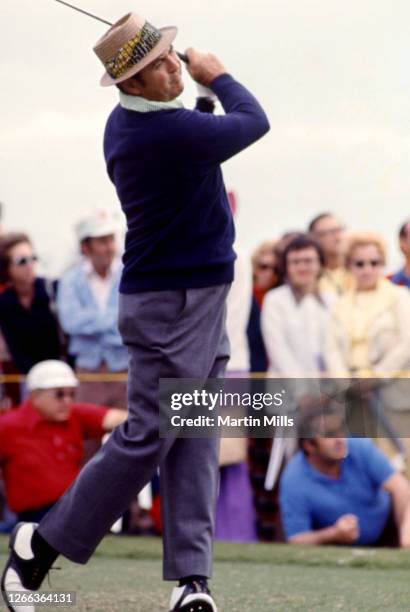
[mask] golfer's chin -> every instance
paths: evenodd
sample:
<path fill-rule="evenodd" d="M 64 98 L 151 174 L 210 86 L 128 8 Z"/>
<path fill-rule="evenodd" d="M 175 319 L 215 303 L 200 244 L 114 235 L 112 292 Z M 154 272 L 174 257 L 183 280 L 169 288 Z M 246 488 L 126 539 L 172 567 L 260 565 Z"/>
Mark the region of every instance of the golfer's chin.
<path fill-rule="evenodd" d="M 179 77 L 175 82 L 174 86 L 173 87 L 173 94 L 175 91 L 175 94 L 172 99 L 174 99 L 180 95 L 183 92 L 184 88 L 184 84 L 181 78 Z"/>
<path fill-rule="evenodd" d="M 176 99 L 182 92 L 184 88 L 184 85 L 182 81 L 177 82 L 179 83 L 176 82 L 171 85 L 168 89 L 166 95 L 165 95 L 157 100 L 159 101 L 166 102 L 170 102 Z"/>

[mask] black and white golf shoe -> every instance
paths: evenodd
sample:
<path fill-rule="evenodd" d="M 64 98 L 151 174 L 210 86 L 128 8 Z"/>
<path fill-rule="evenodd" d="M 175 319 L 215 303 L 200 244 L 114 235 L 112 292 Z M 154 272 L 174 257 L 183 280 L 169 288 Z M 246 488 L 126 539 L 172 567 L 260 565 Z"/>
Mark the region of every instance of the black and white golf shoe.
<path fill-rule="evenodd" d="M 27 595 L 31 594 L 39 588 L 47 572 L 44 568 L 39 565 L 35 559 L 31 545 L 32 535 L 37 526 L 37 523 L 18 523 L 11 534 L 9 546 L 10 553 L 1 578 L 1 589 L 3 598 L 9 611 L 14 612 L 35 612 L 35 607 L 31 604 L 21 605 L 22 601 L 31 599 Z"/>
<path fill-rule="evenodd" d="M 170 605 L 170 612 L 217 612 L 217 608 L 205 581 L 195 580 L 183 586 L 174 588 L 172 593 Z"/>

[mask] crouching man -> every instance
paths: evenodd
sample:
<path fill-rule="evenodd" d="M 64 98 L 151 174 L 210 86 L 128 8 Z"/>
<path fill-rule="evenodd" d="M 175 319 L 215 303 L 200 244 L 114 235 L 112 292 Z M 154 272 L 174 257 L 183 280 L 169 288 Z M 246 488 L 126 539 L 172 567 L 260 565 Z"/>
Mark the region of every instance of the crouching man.
<path fill-rule="evenodd" d="M 29 393 L 28 399 L 21 405 L 0 417 L 0 464 L 3 471 L 7 500 L 10 508 L 17 514 L 19 521 L 39 521 L 63 494 L 79 473 L 82 465 L 84 440 L 88 438 L 101 439 L 103 435 L 125 420 L 127 416 L 125 410 L 75 402 L 75 393 L 78 382 L 71 368 L 65 363 L 55 360 L 47 360 L 37 364 L 29 371 L 26 382 Z"/>
<path fill-rule="evenodd" d="M 302 426 L 299 451 L 288 464 L 281 479 L 280 490 L 280 500 L 282 520 L 287 541 L 296 544 L 337 544 L 378 546 L 383 545 L 410 547 L 410 484 L 402 474 L 396 471 L 380 450 L 369 439 L 344 437 L 341 416 L 330 413 L 312 416 Z M 318 433 L 305 438 L 307 430 Z"/>

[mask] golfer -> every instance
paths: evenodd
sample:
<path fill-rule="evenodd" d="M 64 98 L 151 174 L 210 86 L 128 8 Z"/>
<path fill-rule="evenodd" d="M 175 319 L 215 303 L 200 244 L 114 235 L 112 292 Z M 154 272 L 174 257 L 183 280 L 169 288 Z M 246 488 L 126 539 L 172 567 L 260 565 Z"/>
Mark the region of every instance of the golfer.
<path fill-rule="evenodd" d="M 128 224 L 120 292 L 119 329 L 129 352 L 129 418 L 113 432 L 107 443 L 86 466 L 64 496 L 39 523 L 19 523 L 11 536 L 11 553 L 1 580 L 4 599 L 13 590 L 37 590 L 59 553 L 76 563 L 86 563 L 113 523 L 160 466 L 164 556 L 163 571 L 165 580 L 180 581 L 171 594 L 170 611 L 215 612 L 217 608 L 206 583 L 212 572 L 212 541 L 218 468 L 218 443 L 216 439 L 160 439 L 159 434 L 158 384 L 160 378 L 201 378 L 222 376 L 229 357 L 229 346 L 224 328 L 225 302 L 233 276 L 234 255 L 234 227 L 220 165 L 263 136 L 270 129 L 266 115 L 254 97 L 230 75 L 215 56 L 188 49 L 188 71 L 195 82 L 212 89 L 226 112 L 222 117 L 183 108 L 178 97 L 183 90 L 181 64 L 172 46 L 177 30 L 174 26 L 158 29 L 132 12 L 114 24 L 93 48 L 107 70 L 101 80 L 103 86 L 117 85 L 120 99 L 107 121 L 104 139 L 104 150 L 108 173 L 116 188 Z M 24 612 L 32 612 L 34 607 L 27 606 Z M 8 604 L 10 610 L 20 609 Z"/>

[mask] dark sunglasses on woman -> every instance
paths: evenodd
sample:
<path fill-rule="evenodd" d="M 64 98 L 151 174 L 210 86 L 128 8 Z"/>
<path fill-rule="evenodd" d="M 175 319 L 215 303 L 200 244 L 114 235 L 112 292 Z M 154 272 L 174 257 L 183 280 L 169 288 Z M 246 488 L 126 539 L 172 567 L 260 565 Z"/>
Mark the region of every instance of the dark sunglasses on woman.
<path fill-rule="evenodd" d="M 38 262 L 38 258 L 39 259 L 37 255 L 33 255 L 29 256 L 23 256 L 15 259 L 12 263 L 17 266 L 24 266 L 30 263 L 34 263 Z"/>

